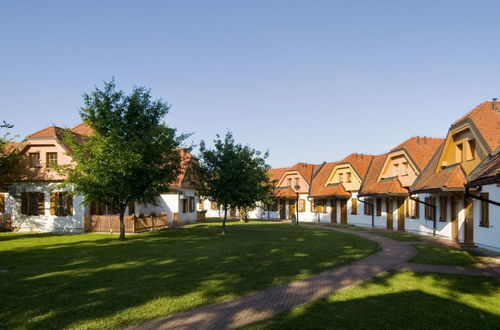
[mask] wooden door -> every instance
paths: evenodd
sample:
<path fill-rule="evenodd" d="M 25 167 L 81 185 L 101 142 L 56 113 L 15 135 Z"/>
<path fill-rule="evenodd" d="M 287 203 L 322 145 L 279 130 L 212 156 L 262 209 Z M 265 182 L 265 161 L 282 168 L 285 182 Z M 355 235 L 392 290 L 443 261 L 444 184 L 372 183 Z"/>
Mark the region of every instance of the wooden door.
<path fill-rule="evenodd" d="M 473 245 L 474 241 L 473 236 L 473 199 L 470 197 L 464 197 L 465 222 L 464 225 L 464 243 L 467 244 Z"/>
<path fill-rule="evenodd" d="M 279 211 L 281 221 L 286 219 L 286 201 L 284 200 L 280 200 L 279 203 Z"/>
<path fill-rule="evenodd" d="M 336 199 L 332 199 L 331 202 L 331 223 L 337 223 L 337 201 Z"/>
<path fill-rule="evenodd" d="M 458 222 L 459 216 L 458 199 L 456 196 L 452 196 L 451 199 L 451 236 L 454 241 L 458 241 Z"/>
<path fill-rule="evenodd" d="M 347 200 L 345 199 L 340 199 L 341 213 L 341 224 L 347 224 Z"/>
<path fill-rule="evenodd" d="M 387 198 L 386 201 L 387 222 L 387 229 L 393 229 L 393 202 L 391 198 Z"/>
<path fill-rule="evenodd" d="M 296 204 L 296 200 L 290 199 L 288 202 L 289 206 L 288 213 L 288 218 L 291 219 L 295 214 Z"/>
<path fill-rule="evenodd" d="M 404 199 L 402 198 L 398 198 L 398 230 L 405 230 L 405 206 Z"/>

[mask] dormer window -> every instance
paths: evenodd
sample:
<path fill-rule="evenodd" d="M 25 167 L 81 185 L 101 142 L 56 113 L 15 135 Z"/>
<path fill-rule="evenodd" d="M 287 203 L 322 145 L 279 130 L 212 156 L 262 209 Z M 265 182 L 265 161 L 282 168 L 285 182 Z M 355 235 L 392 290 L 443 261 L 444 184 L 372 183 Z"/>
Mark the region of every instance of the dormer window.
<path fill-rule="evenodd" d="M 455 162 L 458 163 L 462 163 L 463 161 L 463 143 L 460 143 L 456 145 L 455 152 Z"/>
<path fill-rule="evenodd" d="M 346 183 L 350 183 L 351 181 L 351 172 L 347 172 L 346 175 Z"/>
<path fill-rule="evenodd" d="M 33 152 L 29 153 L 29 158 L 30 166 L 33 167 L 40 167 L 40 153 L 38 152 Z"/>
<path fill-rule="evenodd" d="M 287 186 L 289 186 L 289 188 L 292 184 L 292 180 L 293 179 L 289 178 L 287 180 Z"/>
<path fill-rule="evenodd" d="M 299 186 L 299 178 L 295 178 L 295 186 Z"/>
<path fill-rule="evenodd" d="M 399 164 L 394 164 L 394 171 L 397 177 L 398 176 L 400 175 L 400 168 Z"/>
<path fill-rule="evenodd" d="M 404 162 L 403 165 L 403 171 L 402 175 L 405 176 L 409 174 L 409 164 L 408 162 Z"/>
<path fill-rule="evenodd" d="M 57 152 L 47 152 L 46 155 L 46 166 L 48 167 L 52 167 L 58 164 Z"/>
<path fill-rule="evenodd" d="M 339 183 L 342 183 L 343 181 L 343 173 L 339 173 Z"/>
<path fill-rule="evenodd" d="M 469 140 L 468 139 L 467 146 L 466 159 L 467 161 L 474 160 L 475 148 L 475 140 L 473 139 Z"/>

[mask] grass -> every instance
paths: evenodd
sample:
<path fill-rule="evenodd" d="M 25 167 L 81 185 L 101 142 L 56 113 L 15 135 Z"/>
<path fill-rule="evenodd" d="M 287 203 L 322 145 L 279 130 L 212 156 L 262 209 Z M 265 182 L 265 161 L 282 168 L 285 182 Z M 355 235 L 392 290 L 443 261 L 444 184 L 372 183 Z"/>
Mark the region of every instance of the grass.
<path fill-rule="evenodd" d="M 140 235 L 130 235 L 125 242 L 117 241 L 117 235 L 99 234 L 66 235 L 0 234 L 0 268 L 8 271 L 0 271 L 0 328 L 47 329 L 71 328 L 88 329 L 121 327 L 232 298 L 292 280 L 302 278 L 362 258 L 379 250 L 379 246 L 370 241 L 347 234 L 274 223 L 253 222 L 245 223 L 228 223 L 228 234 L 220 236 L 220 223 L 210 223 Z"/>
<path fill-rule="evenodd" d="M 327 297 L 295 308 L 272 319 L 251 325 L 244 329 L 250 330 L 277 329 L 431 329 L 500 329 L 500 294 L 498 283 L 486 278 L 437 274 L 403 272 L 401 273 L 391 273 L 372 279 L 357 287 L 340 291 Z"/>
<path fill-rule="evenodd" d="M 395 240 L 400 241 L 405 241 L 414 242 L 421 241 L 421 238 L 416 235 L 403 232 L 397 232 L 377 231 L 370 231 L 370 234 L 381 236 Z"/>
<path fill-rule="evenodd" d="M 465 250 L 458 248 L 429 244 L 417 244 L 413 246 L 417 249 L 417 255 L 409 261 L 412 263 L 429 264 L 453 266 L 474 267 L 479 262 L 478 258 L 474 256 Z"/>

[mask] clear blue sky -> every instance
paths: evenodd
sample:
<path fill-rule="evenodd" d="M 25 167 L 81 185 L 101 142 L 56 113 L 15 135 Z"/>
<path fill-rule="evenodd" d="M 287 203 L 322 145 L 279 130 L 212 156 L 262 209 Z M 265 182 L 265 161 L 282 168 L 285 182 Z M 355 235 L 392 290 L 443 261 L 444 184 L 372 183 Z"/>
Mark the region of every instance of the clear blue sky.
<path fill-rule="evenodd" d="M 234 131 L 237 140 L 270 153 L 269 163 L 274 167 L 289 166 L 299 161 L 316 163 L 337 160 L 352 152 L 378 154 L 414 135 L 443 137 L 452 121 L 484 100 L 500 96 L 500 27 L 499 23 L 500 1 L 161 1 L 3 1 L 0 6 L 0 119 L 16 125 L 12 132 L 23 136 L 51 124 L 71 126 L 79 122 L 78 108 L 83 104 L 81 94 L 115 75 L 119 87 L 128 91 L 134 85 L 150 87 L 155 97 L 162 97 L 173 105 L 166 122 L 184 132 L 193 132 L 192 141 L 211 140 L 217 132 Z"/>

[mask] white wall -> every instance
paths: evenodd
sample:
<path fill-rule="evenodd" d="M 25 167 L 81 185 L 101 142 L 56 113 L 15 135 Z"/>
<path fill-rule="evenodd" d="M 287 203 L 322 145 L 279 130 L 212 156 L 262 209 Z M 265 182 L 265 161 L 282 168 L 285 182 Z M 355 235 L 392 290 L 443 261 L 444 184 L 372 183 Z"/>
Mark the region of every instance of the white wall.
<path fill-rule="evenodd" d="M 54 186 L 56 183 L 20 183 L 12 186 L 9 190 L 9 194 L 6 198 L 7 202 L 7 207 L 6 211 L 12 213 L 13 227 L 18 227 L 20 232 L 70 232 L 79 233 L 84 232 L 84 219 L 85 209 L 82 196 L 73 196 L 73 215 L 65 216 L 60 216 L 50 215 L 50 194 L 49 187 Z M 44 198 L 45 214 L 33 216 L 23 215 L 21 212 L 21 192 L 40 192 L 44 193 Z M 52 192 L 66 191 L 69 189 L 57 189 Z"/>
<path fill-rule="evenodd" d="M 489 203 L 489 227 L 484 227 L 480 226 L 481 214 L 481 200 L 474 200 L 474 230 L 474 241 L 476 245 L 500 252 L 500 207 Z M 482 186 L 481 192 L 489 193 L 489 199 L 500 203 L 500 187 L 496 187 L 496 183 Z"/>
<path fill-rule="evenodd" d="M 178 192 L 174 192 L 162 194 L 156 198 L 156 205 L 152 204 L 138 204 L 136 207 L 136 214 L 143 214 L 147 215 L 153 213 L 166 213 L 167 215 L 168 223 L 172 223 L 174 213 L 178 213 L 178 222 L 183 223 L 195 222 L 197 217 L 196 213 L 198 201 L 195 190 L 182 188 Z M 187 212 L 185 213 L 181 212 L 182 208 L 182 201 L 180 198 L 180 193 L 183 193 L 186 198 L 189 198 L 189 196 L 195 196 L 195 212 Z"/>

